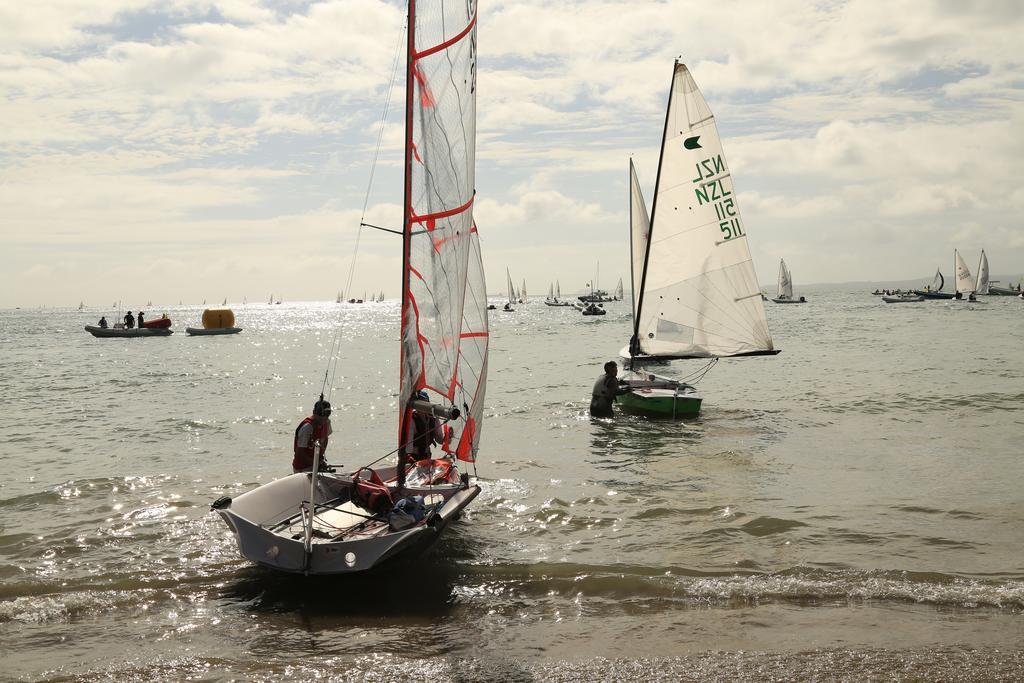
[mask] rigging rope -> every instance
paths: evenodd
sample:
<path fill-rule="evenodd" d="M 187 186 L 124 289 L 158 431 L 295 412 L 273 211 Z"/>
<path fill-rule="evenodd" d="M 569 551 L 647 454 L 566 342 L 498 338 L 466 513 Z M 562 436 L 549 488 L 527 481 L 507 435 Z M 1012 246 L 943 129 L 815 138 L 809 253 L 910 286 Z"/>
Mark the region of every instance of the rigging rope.
<path fill-rule="evenodd" d="M 399 33 L 395 49 L 390 78 L 386 92 L 385 103 L 380 121 L 379 129 L 358 228 L 345 287 L 345 291 L 351 294 L 363 223 L 372 189 L 376 166 L 378 161 L 391 100 L 401 54 L 401 49 L 404 39 L 407 19 L 403 18 L 402 29 Z M 335 378 L 339 359 L 336 354 L 336 349 L 340 349 L 341 321 L 339 320 L 328 357 L 321 394 L 326 393 L 329 399 L 333 392 Z M 330 388 L 328 389 L 328 375 Z"/>
<path fill-rule="evenodd" d="M 682 382 L 690 384 L 695 384 L 701 381 L 719 361 L 719 358 L 712 358 L 706 365 L 680 380 Z"/>
<path fill-rule="evenodd" d="M 407 28 L 407 19 L 403 19 L 403 28 L 399 33 L 392 65 L 390 80 L 387 89 L 384 109 L 380 121 L 376 145 L 369 175 L 368 183 L 361 214 L 345 289 L 350 293 L 354 275 L 354 271 L 357 259 L 363 224 L 372 188 L 377 163 L 385 129 L 386 118 L 389 111 L 393 88 L 397 75 L 403 41 Z"/>

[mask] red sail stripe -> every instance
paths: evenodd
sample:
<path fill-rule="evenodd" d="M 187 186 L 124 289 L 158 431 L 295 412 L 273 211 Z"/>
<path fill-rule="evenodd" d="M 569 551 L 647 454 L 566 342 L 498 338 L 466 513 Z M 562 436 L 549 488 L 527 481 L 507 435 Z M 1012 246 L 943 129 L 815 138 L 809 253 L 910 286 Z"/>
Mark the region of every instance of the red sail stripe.
<path fill-rule="evenodd" d="M 454 236 L 449 234 L 444 237 L 440 239 L 433 239 L 432 244 L 433 248 L 436 253 L 440 254 L 441 248 L 446 242 L 451 240 Z M 436 224 L 431 220 L 428 224 L 428 231 L 432 230 Z"/>
<path fill-rule="evenodd" d="M 424 380 L 423 388 L 429 389 L 441 396 L 445 396 L 445 392 L 437 388 L 430 384 L 427 384 Z"/>
<path fill-rule="evenodd" d="M 413 74 L 421 89 L 421 106 L 424 108 L 430 108 L 434 107 L 436 103 L 425 77 L 422 73 L 418 66 L 414 65 L 413 70 Z"/>
<path fill-rule="evenodd" d="M 458 367 L 458 360 L 456 360 L 456 368 L 452 375 L 451 381 L 448 390 L 447 397 L 454 405 L 455 399 L 455 390 L 457 385 Z"/>
<path fill-rule="evenodd" d="M 474 434 L 476 430 L 476 420 L 471 416 L 467 416 L 466 424 L 462 431 L 456 451 L 456 457 L 460 460 L 468 462 L 474 461 L 472 450 L 472 445 Z"/>
<path fill-rule="evenodd" d="M 490 333 L 486 332 L 468 332 L 460 334 L 460 338 L 483 337 L 488 337 Z"/>
<path fill-rule="evenodd" d="M 436 219 L 450 217 L 462 213 L 471 207 L 474 203 L 475 195 L 464 204 L 454 209 L 418 216 L 410 210 L 410 223 L 425 223 L 429 221 L 435 221 Z M 433 227 L 428 226 L 428 230 L 433 230 Z"/>
<path fill-rule="evenodd" d="M 419 323 L 420 317 L 417 304 L 410 288 L 407 292 L 408 299 L 413 307 L 416 325 L 417 342 L 419 346 L 421 355 L 420 362 L 420 373 L 416 382 L 417 388 L 421 382 L 425 384 L 426 372 L 425 368 L 426 356 L 425 349 L 423 343 L 424 338 L 421 332 Z M 410 266 L 410 271 L 415 273 L 422 281 L 422 276 Z"/>
<path fill-rule="evenodd" d="M 431 55 L 439 51 L 443 50 L 460 41 L 473 29 L 477 17 L 475 11 L 472 19 L 464 30 L 452 38 L 446 41 L 428 49 L 414 53 L 413 59 L 418 60 Z"/>

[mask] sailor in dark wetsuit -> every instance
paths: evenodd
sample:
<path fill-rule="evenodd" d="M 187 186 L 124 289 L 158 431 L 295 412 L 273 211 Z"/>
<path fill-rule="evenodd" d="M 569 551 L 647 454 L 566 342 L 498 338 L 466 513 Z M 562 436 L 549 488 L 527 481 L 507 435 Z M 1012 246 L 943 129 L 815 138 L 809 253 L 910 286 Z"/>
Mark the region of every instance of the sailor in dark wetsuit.
<path fill-rule="evenodd" d="M 628 385 L 619 382 L 617 375 L 618 365 L 613 361 L 609 361 L 604 366 L 604 373 L 596 381 L 592 391 L 592 399 L 590 405 L 590 414 L 595 417 L 613 417 L 612 405 L 616 396 L 626 393 L 629 389 Z"/>

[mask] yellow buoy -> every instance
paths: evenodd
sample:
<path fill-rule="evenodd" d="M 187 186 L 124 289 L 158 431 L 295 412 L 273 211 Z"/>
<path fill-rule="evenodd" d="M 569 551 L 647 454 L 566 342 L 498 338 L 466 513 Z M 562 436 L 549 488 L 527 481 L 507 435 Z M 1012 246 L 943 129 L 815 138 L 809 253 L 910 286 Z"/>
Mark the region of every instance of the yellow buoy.
<path fill-rule="evenodd" d="M 203 327 L 206 329 L 232 328 L 235 320 L 233 311 L 229 309 L 207 309 L 203 312 L 202 319 Z"/>

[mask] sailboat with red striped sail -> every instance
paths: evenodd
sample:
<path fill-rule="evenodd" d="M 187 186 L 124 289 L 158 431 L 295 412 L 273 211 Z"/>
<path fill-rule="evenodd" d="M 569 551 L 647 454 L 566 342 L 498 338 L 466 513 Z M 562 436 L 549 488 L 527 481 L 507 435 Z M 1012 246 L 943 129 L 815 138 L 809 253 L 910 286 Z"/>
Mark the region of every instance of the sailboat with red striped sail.
<path fill-rule="evenodd" d="M 315 457 L 313 471 L 292 474 L 232 498 L 223 497 L 212 505 L 233 531 L 243 556 L 261 565 L 286 572 L 313 574 L 338 574 L 365 571 L 421 554 L 481 491 L 473 479 L 481 429 L 489 344 L 486 291 L 477 230 L 473 217 L 475 177 L 476 76 L 476 2 L 461 0 L 409 0 L 406 77 L 404 213 L 402 235 L 400 377 L 397 448 L 347 476 L 322 470 Z M 435 455 L 417 460 L 426 433 L 437 443 Z"/>

